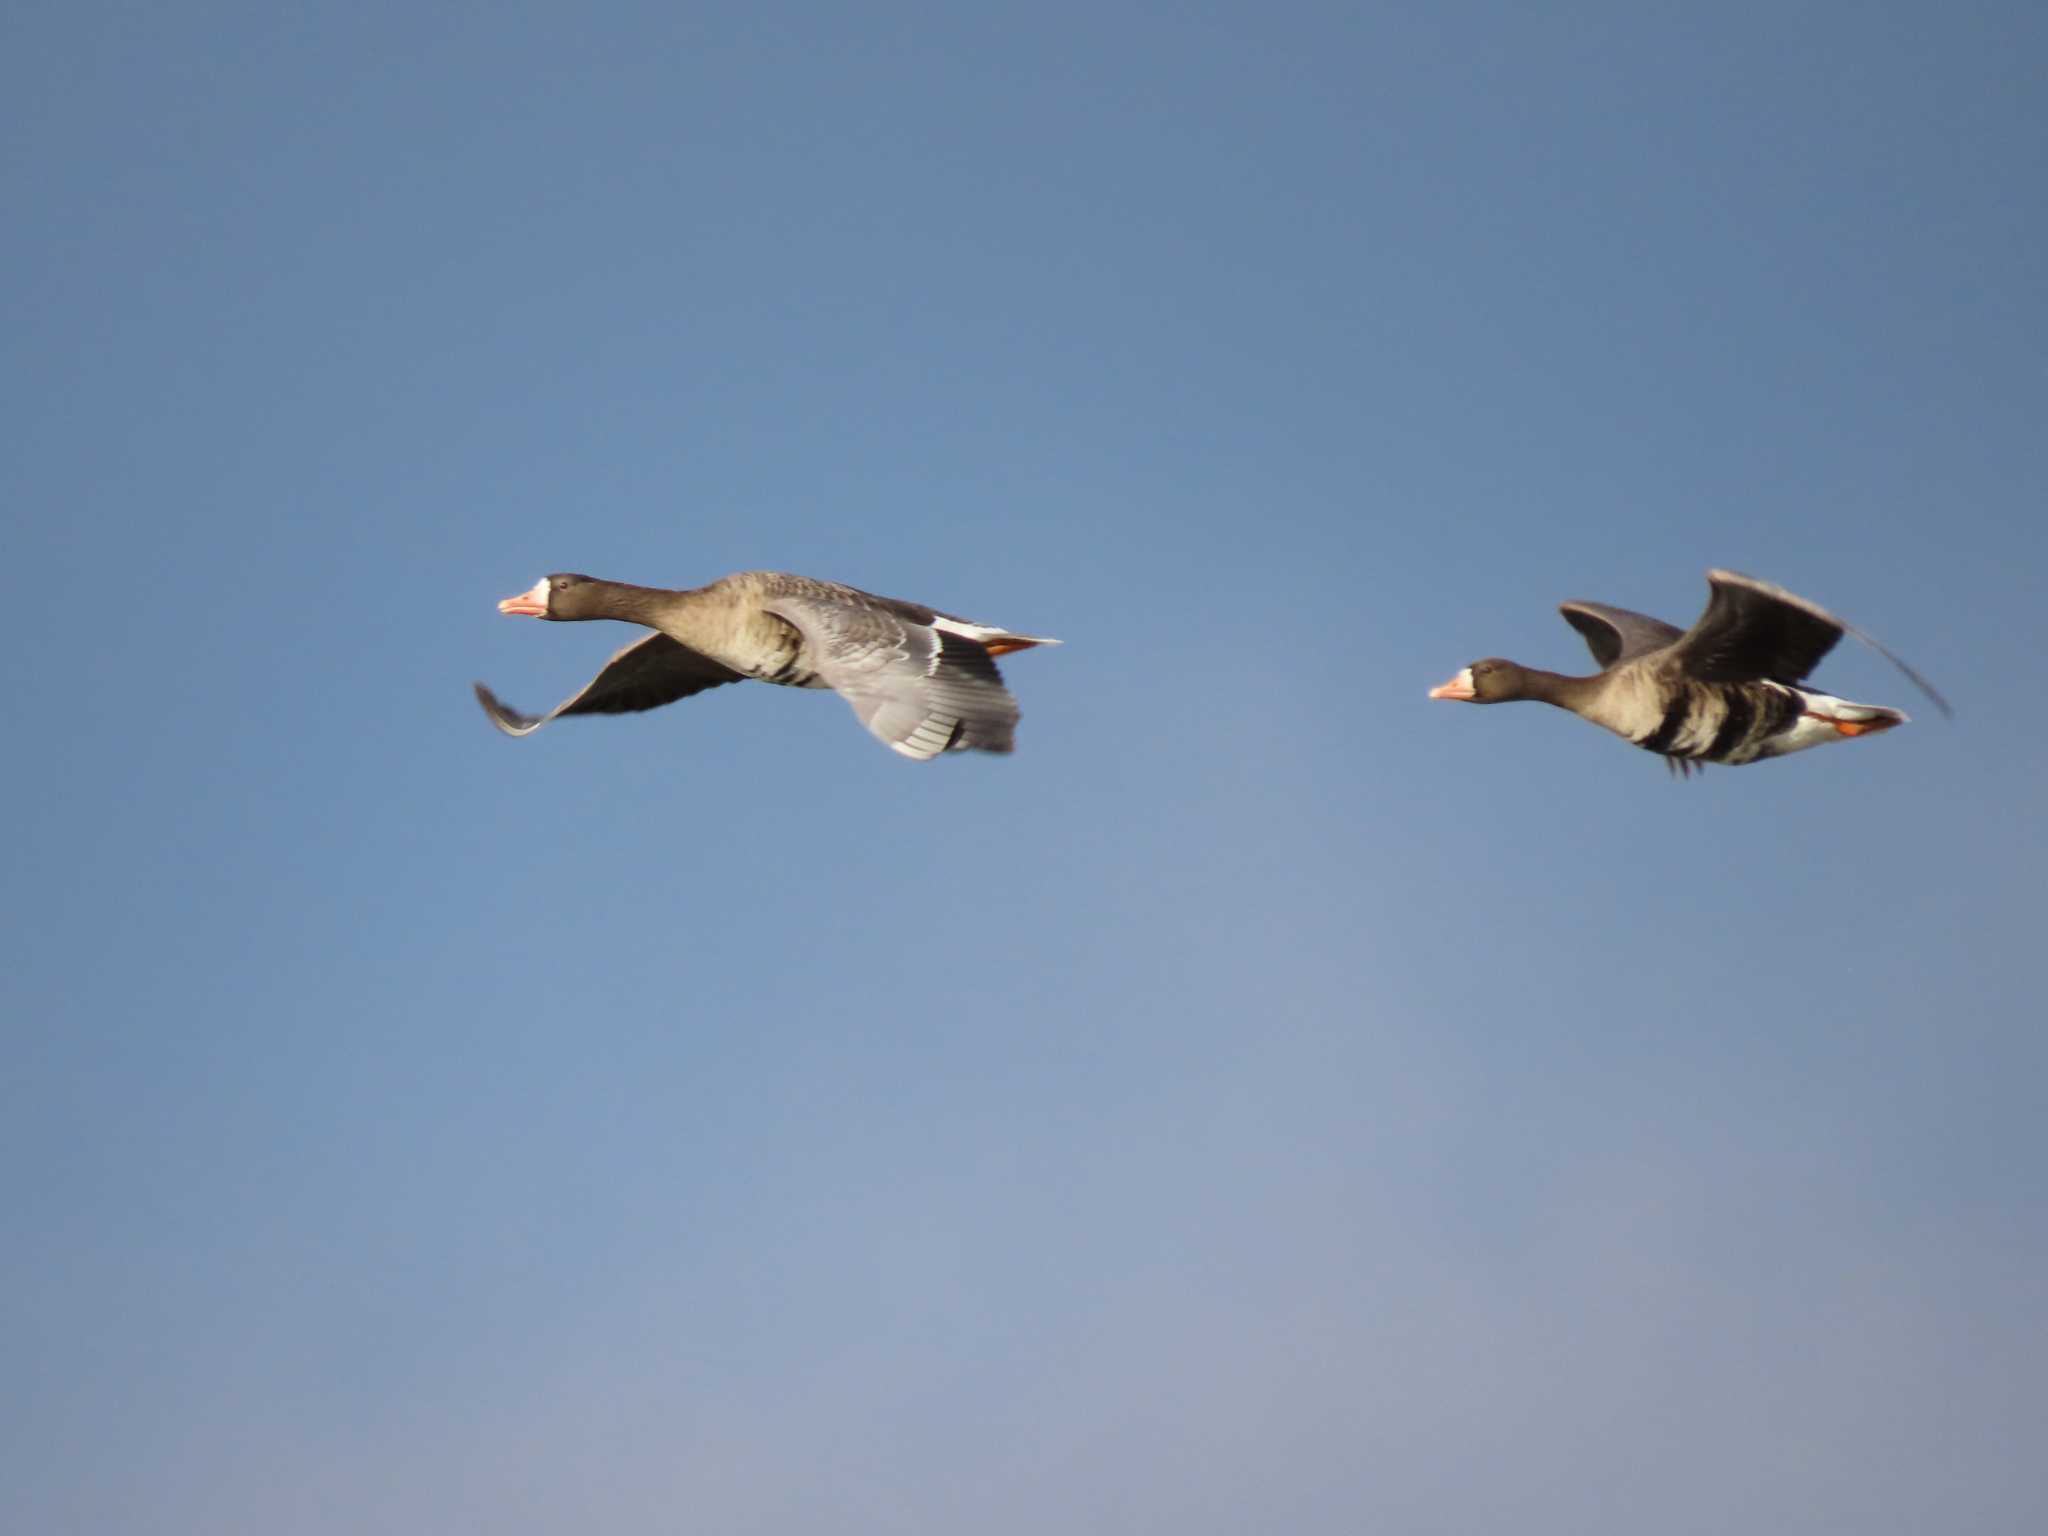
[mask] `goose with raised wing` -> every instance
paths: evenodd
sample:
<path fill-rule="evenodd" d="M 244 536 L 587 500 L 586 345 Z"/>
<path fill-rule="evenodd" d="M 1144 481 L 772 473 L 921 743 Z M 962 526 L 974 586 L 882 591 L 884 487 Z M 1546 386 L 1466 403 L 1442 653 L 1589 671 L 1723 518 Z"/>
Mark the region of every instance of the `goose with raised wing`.
<path fill-rule="evenodd" d="M 1480 703 L 1534 700 L 1562 707 L 1660 756 L 1678 773 L 1706 763 L 1740 765 L 1895 728 L 1909 719 L 1901 710 L 1850 702 L 1806 686 L 1803 682 L 1845 633 L 1854 635 L 1897 666 L 1946 716 L 1953 710 L 1919 674 L 1868 635 L 1819 606 L 1777 585 L 1718 568 L 1709 572 L 1710 597 L 1702 615 L 1688 630 L 1624 609 L 1576 600 L 1559 605 L 1562 616 L 1583 636 L 1601 670 L 1590 676 L 1565 676 L 1495 657 L 1475 662 L 1430 692 L 1430 698 Z"/>
<path fill-rule="evenodd" d="M 541 716 L 529 716 L 506 706 L 480 682 L 475 695 L 494 724 L 508 735 L 525 736 L 556 717 L 643 711 L 728 683 L 751 679 L 783 686 L 832 689 L 846 699 L 863 725 L 898 754 L 920 761 L 958 750 L 1011 752 L 1019 711 L 994 662 L 997 655 L 1058 642 L 964 619 L 920 604 L 883 597 L 846 585 L 779 572 L 749 570 L 686 591 L 630 585 L 572 573 L 553 574 L 497 606 L 502 613 L 561 621 L 609 619 L 642 625 L 654 632 L 615 654 L 583 690 Z"/>

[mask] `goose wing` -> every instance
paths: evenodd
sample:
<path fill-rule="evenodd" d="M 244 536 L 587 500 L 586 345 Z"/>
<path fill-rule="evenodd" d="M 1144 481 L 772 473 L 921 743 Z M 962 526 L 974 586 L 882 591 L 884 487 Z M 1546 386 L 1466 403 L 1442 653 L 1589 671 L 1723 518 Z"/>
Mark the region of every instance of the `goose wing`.
<path fill-rule="evenodd" d="M 923 612 L 945 624 L 946 616 L 887 600 L 873 600 L 847 589 L 850 595 L 811 592 L 778 594 L 763 602 L 763 608 L 799 630 L 819 680 L 846 698 L 863 725 L 892 749 L 915 760 L 927 760 L 949 750 L 1011 751 L 1019 711 L 988 650 L 979 640 L 914 616 Z"/>
<path fill-rule="evenodd" d="M 1703 682 L 1773 681 L 1790 684 L 1803 680 L 1847 632 L 1889 660 L 1948 717 L 1954 712 L 1943 697 L 1914 669 L 1871 636 L 1810 601 L 1772 583 L 1727 570 L 1709 571 L 1710 596 L 1706 609 L 1678 644 L 1676 655 L 1686 674 Z"/>
<path fill-rule="evenodd" d="M 656 708 L 719 685 L 742 680 L 743 675 L 689 648 L 665 634 L 655 632 L 617 652 L 582 690 L 543 715 L 530 716 L 507 707 L 481 682 L 474 684 L 476 696 L 495 726 L 509 736 L 525 736 L 560 715 L 633 713 Z"/>
<path fill-rule="evenodd" d="M 1595 660 L 1603 670 L 1674 643 L 1685 634 L 1678 627 L 1646 615 L 1611 606 L 1574 600 L 1560 604 L 1560 613 L 1585 640 Z"/>

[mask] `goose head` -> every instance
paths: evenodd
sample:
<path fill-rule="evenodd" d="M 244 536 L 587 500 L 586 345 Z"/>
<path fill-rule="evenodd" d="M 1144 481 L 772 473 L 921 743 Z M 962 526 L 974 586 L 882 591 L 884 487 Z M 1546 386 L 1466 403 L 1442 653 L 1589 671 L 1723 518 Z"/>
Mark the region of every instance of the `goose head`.
<path fill-rule="evenodd" d="M 499 601 L 498 608 L 501 613 L 563 621 L 600 617 L 600 593 L 605 584 L 578 573 L 556 573 L 544 577 L 525 593 Z"/>
<path fill-rule="evenodd" d="M 1516 663 L 1502 658 L 1489 658 L 1475 662 L 1459 671 L 1452 679 L 1430 690 L 1429 698 L 1482 704 L 1526 699 L 1533 696 L 1528 670 Z"/>

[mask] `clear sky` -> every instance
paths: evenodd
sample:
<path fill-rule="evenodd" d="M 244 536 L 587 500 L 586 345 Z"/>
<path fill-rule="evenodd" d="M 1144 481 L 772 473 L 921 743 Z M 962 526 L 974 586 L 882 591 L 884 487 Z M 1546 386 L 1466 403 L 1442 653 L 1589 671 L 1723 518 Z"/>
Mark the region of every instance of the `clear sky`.
<path fill-rule="evenodd" d="M 8 852 L 1 862 L 0 1501 L 18 1532 L 1703 1532 L 2010 1533 L 2048 1529 L 2048 1062 L 2041 1001 L 2048 628 L 2048 10 L 2037 4 L 150 5 L 17 0 L 0 23 Z M 627 632 L 503 619 L 493 604 L 556 569 L 680 587 L 753 566 L 831 577 L 1068 641 L 1004 664 L 1025 713 L 1014 758 L 897 759 L 830 697 L 753 686 L 509 742 L 475 708 L 473 677 L 529 709 L 571 692 Z M 1577 669 L 1587 658 L 1554 604 L 1585 597 L 1691 621 L 1715 564 L 1782 581 L 1881 635 L 1955 699 L 1947 724 L 1874 654 L 1845 645 L 1818 674 L 1837 693 L 1916 712 L 1908 730 L 1693 781 L 1556 711 L 1433 705 L 1425 690 L 1484 654 Z"/>

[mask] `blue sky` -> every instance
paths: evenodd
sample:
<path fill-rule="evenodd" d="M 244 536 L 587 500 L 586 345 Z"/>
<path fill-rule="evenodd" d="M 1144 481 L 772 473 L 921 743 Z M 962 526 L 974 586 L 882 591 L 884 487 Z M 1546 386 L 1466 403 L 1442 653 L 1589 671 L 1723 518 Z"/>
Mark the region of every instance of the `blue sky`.
<path fill-rule="evenodd" d="M 29 1531 L 1782 1531 L 2038 1530 L 2048 1244 L 2041 1012 L 2048 300 L 2048 14 L 2031 5 L 735 6 L 156 7 L 22 3 L 0 28 L 5 275 L 11 855 L 3 862 L 4 1501 Z M 468 697 L 472 677 L 533 708 L 576 688 L 626 632 L 503 620 L 494 601 L 557 569 L 678 586 L 761 565 L 839 579 L 1068 641 L 1005 666 L 1025 713 L 1016 756 L 912 765 L 881 749 L 834 699 L 755 687 L 507 742 Z M 1424 691 L 1479 655 L 1582 664 L 1554 604 L 1576 596 L 1691 620 L 1715 564 L 1783 581 L 1883 636 L 1958 704 L 1945 724 L 1875 655 L 1846 646 L 1818 674 L 1836 692 L 1917 712 L 1908 731 L 1690 782 L 1559 713 L 1430 705 Z"/>

